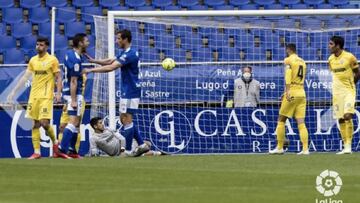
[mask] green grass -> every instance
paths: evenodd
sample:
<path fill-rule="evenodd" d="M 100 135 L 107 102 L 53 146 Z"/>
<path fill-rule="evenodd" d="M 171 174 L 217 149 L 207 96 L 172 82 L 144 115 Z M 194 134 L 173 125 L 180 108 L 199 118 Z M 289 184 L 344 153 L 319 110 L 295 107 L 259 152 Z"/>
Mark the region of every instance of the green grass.
<path fill-rule="evenodd" d="M 309 156 L 286 155 L 282 156 L 256 155 L 226 155 L 182 156 L 147 157 L 135 158 L 86 158 L 82 160 L 43 159 L 39 160 L 13 159 L 0 159 L 0 202 L 11 202 L 42 203 L 55 202 L 59 203 L 102 202 L 130 203 L 139 202 L 149 203 L 156 202 L 202 202 L 206 203 L 253 202 L 296 203 L 315 202 L 315 198 L 324 199 L 315 189 L 316 176 L 326 169 L 338 171 L 343 181 L 343 186 L 339 194 L 331 199 L 341 199 L 345 203 L 354 203 L 360 201 L 360 153 L 346 156 L 337 156 L 333 154 L 313 154 Z"/>

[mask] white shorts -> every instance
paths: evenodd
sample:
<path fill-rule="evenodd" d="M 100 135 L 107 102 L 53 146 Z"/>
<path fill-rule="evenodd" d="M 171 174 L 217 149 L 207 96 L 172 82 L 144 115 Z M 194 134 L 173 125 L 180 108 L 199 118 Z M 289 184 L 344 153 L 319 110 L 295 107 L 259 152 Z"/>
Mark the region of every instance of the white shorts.
<path fill-rule="evenodd" d="M 84 100 L 82 95 L 77 95 L 76 97 L 77 103 L 77 107 L 75 108 L 74 109 L 71 105 L 71 96 L 69 95 L 65 95 L 64 98 L 65 99 L 67 103 L 67 107 L 68 115 L 73 116 L 80 116 L 81 114 L 82 107 L 83 103 L 83 99 Z"/>
<path fill-rule="evenodd" d="M 121 114 L 122 113 L 126 113 L 135 114 L 139 106 L 140 98 L 136 98 L 128 99 L 120 98 L 119 109 Z"/>

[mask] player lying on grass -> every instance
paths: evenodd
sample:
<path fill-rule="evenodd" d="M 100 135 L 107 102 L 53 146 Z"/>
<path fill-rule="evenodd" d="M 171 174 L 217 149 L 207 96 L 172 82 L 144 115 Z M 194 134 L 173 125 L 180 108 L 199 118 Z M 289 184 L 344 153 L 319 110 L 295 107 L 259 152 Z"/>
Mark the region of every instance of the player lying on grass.
<path fill-rule="evenodd" d="M 125 138 L 118 133 L 109 129 L 104 127 L 103 120 L 99 117 L 95 117 L 91 119 L 90 124 L 94 130 L 94 133 L 90 137 L 90 145 L 89 156 L 100 156 L 104 155 L 113 156 L 120 156 L 121 153 L 125 151 L 125 147 L 126 143 Z M 150 150 L 151 143 L 145 140 L 144 142 L 149 150 L 145 154 L 143 150 L 139 150 L 138 146 L 133 147 L 134 150 L 129 154 L 124 155 L 129 156 L 137 157 L 142 155 L 149 156 L 153 156 L 164 155 L 158 151 L 154 151 Z"/>

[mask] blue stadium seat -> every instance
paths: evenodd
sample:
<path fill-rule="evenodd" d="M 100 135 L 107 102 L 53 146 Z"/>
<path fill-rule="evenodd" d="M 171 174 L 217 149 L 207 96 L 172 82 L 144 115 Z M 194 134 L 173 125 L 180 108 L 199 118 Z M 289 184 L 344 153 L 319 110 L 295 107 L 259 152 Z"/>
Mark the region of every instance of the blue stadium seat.
<path fill-rule="evenodd" d="M 333 9 L 333 5 L 331 4 L 324 4 L 326 3 L 322 4 L 316 5 L 316 9 Z"/>
<path fill-rule="evenodd" d="M 245 60 L 248 61 L 262 61 L 266 60 L 266 50 L 263 49 L 258 47 L 252 47 L 244 50 L 245 52 Z"/>
<path fill-rule="evenodd" d="M 229 3 L 230 5 L 237 6 L 237 7 L 245 5 L 250 4 L 251 1 L 249 0 L 230 0 Z"/>
<path fill-rule="evenodd" d="M 108 10 L 125 11 L 128 11 L 130 9 L 128 7 L 122 6 L 116 6 L 114 7 L 109 7 Z"/>
<path fill-rule="evenodd" d="M 199 32 L 200 36 L 205 37 L 209 37 L 210 35 L 214 35 L 218 33 L 217 28 L 213 27 L 199 27 L 198 30 L 198 34 Z"/>
<path fill-rule="evenodd" d="M 288 44 L 288 43 L 292 43 L 296 44 L 296 47 L 299 48 L 303 48 L 308 47 L 308 35 L 306 33 L 298 32 L 288 32 L 290 33 L 286 33 L 285 39 L 285 43 Z"/>
<path fill-rule="evenodd" d="M 47 23 L 40 23 L 38 27 L 38 32 L 39 36 L 48 37 L 52 36 L 51 35 L 51 23 L 49 22 L 45 22 Z M 59 27 L 56 23 L 55 28 L 55 33 L 58 34 L 59 34 Z"/>
<path fill-rule="evenodd" d="M 2 23 L 0 23 L 0 36 L 5 35 L 7 31 L 6 25 Z"/>
<path fill-rule="evenodd" d="M 327 48 L 328 46 L 329 41 L 331 36 L 326 33 L 310 33 L 310 47 L 315 48 Z"/>
<path fill-rule="evenodd" d="M 30 8 L 37 8 L 41 6 L 41 0 L 20 0 L 20 7 L 29 9 Z"/>
<path fill-rule="evenodd" d="M 208 10 L 209 9 L 208 6 L 204 5 L 196 5 L 188 7 L 189 10 Z"/>
<path fill-rule="evenodd" d="M 291 5 L 300 4 L 301 2 L 301 0 L 279 0 L 279 2 L 283 5 Z"/>
<path fill-rule="evenodd" d="M 86 30 L 85 23 L 81 22 L 70 22 L 65 24 L 65 36 L 69 37 L 73 37 L 75 34 L 80 33 L 85 33 Z"/>
<path fill-rule="evenodd" d="M 242 49 L 249 48 L 255 47 L 254 46 L 254 36 L 252 34 L 248 33 L 241 33 L 243 34 L 236 35 L 235 38 L 235 47 Z"/>
<path fill-rule="evenodd" d="M 148 36 L 153 36 L 164 35 L 168 34 L 166 32 L 166 25 L 164 24 L 150 23 L 146 23 L 144 24 L 145 32 L 146 32 Z"/>
<path fill-rule="evenodd" d="M 240 7 L 240 10 L 258 10 L 259 8 L 260 7 L 256 4 L 246 4 L 248 5 L 244 5 Z"/>
<path fill-rule="evenodd" d="M 67 49 L 68 47 L 68 38 L 66 36 L 58 34 L 56 34 L 55 37 L 55 50 Z"/>
<path fill-rule="evenodd" d="M 305 4 L 294 4 L 290 6 L 290 9 L 306 9 L 309 7 Z"/>
<path fill-rule="evenodd" d="M 73 0 L 72 2 L 73 6 L 78 7 L 87 7 L 94 6 L 94 2 L 91 0 Z"/>
<path fill-rule="evenodd" d="M 240 50 L 238 48 L 230 47 L 224 47 L 219 50 L 219 60 L 222 61 L 239 61 L 240 59 Z"/>
<path fill-rule="evenodd" d="M 7 49 L 4 53 L 4 63 L 7 64 L 24 64 L 25 62 L 25 57 L 23 51 L 19 50 L 15 48 L 11 48 L 13 49 Z"/>
<path fill-rule="evenodd" d="M 69 7 L 65 8 L 57 9 L 56 16 L 56 18 L 57 22 L 62 23 L 72 22 L 76 21 L 76 10 L 72 7 Z"/>
<path fill-rule="evenodd" d="M 183 7 L 189 7 L 194 6 L 199 4 L 198 0 L 178 0 L 178 5 L 182 6 Z"/>
<path fill-rule="evenodd" d="M 182 9 L 180 6 L 176 5 L 169 5 L 171 6 L 167 6 L 163 7 L 163 10 L 169 10 L 170 11 L 171 10 L 178 11 Z"/>
<path fill-rule="evenodd" d="M 55 52 L 55 56 L 56 56 L 59 62 L 60 63 L 64 63 L 66 52 L 67 54 L 68 49 L 59 49 L 61 50 L 56 50 Z"/>
<path fill-rule="evenodd" d="M 91 56 L 95 57 L 95 47 L 88 47 L 86 50 L 87 54 L 89 54 Z M 85 59 L 86 61 L 88 60 L 86 59 Z"/>
<path fill-rule="evenodd" d="M 156 9 L 152 6 L 138 6 L 140 7 L 136 7 L 133 9 L 140 11 L 152 11 Z"/>
<path fill-rule="evenodd" d="M 359 5 L 357 4 L 348 4 L 344 5 L 338 5 L 338 8 L 341 9 L 358 9 L 359 7 Z"/>
<path fill-rule="evenodd" d="M 307 30 L 321 29 L 323 27 L 322 25 L 322 21 L 318 19 L 310 18 L 305 18 L 301 20 L 301 28 Z"/>
<path fill-rule="evenodd" d="M 326 23 L 326 28 L 330 29 L 342 27 L 345 25 L 346 26 L 348 25 L 347 20 L 342 18 L 335 18 L 328 20 Z"/>
<path fill-rule="evenodd" d="M 254 0 L 255 3 L 262 6 L 267 5 L 275 4 L 275 0 Z"/>
<path fill-rule="evenodd" d="M 0 8 L 9 8 L 14 7 L 14 0 L 2 0 L 0 6 Z"/>
<path fill-rule="evenodd" d="M 172 0 L 152 0 L 152 5 L 155 7 L 163 7 L 172 5 Z"/>
<path fill-rule="evenodd" d="M 139 49 L 143 47 L 149 47 L 149 41 L 148 36 L 145 35 L 140 33 L 132 33 L 132 46 L 135 48 Z"/>
<path fill-rule="evenodd" d="M 174 36 L 184 36 L 188 34 L 191 34 L 192 32 L 192 28 L 193 27 L 189 26 L 173 25 L 172 28 L 172 32 Z"/>
<path fill-rule="evenodd" d="M 7 8 L 3 9 L 3 21 L 7 23 L 13 24 L 14 23 L 19 23 L 23 21 L 23 10 L 20 8 Z"/>
<path fill-rule="evenodd" d="M 276 22 L 275 23 L 275 28 L 286 28 L 295 29 L 296 27 L 295 22 L 297 22 L 293 19 L 286 19 Z"/>
<path fill-rule="evenodd" d="M 93 23 L 94 21 L 93 15 L 95 15 L 102 16 L 103 14 L 101 7 L 85 7 L 83 8 L 82 9 L 82 20 L 86 23 Z"/>
<path fill-rule="evenodd" d="M 265 5 L 265 9 L 277 10 L 281 10 L 285 8 L 284 7 L 282 4 L 272 4 L 268 5 Z"/>
<path fill-rule="evenodd" d="M 349 2 L 349 0 L 328 0 L 328 1 L 330 4 L 338 6 L 339 5 L 350 5 Z"/>
<path fill-rule="evenodd" d="M 144 6 L 146 5 L 146 1 L 144 0 L 125 0 L 125 5 L 129 7 L 139 7 Z"/>
<path fill-rule="evenodd" d="M 265 33 L 267 34 L 260 35 L 260 46 L 264 48 L 264 49 L 268 49 L 279 48 L 280 46 L 280 38 L 279 34 L 275 33 Z"/>
<path fill-rule="evenodd" d="M 192 61 L 196 62 L 211 61 L 212 61 L 212 50 L 209 48 L 199 48 L 192 51 Z"/>
<path fill-rule="evenodd" d="M 166 58 L 167 57 L 173 58 L 176 62 L 185 62 L 186 60 L 186 50 L 181 48 L 176 48 L 172 49 L 168 49 L 164 50 Z"/>
<path fill-rule="evenodd" d="M 120 6 L 120 1 L 118 0 L 100 0 L 99 3 L 100 6 L 109 8 L 112 7 Z"/>
<path fill-rule="evenodd" d="M 160 61 L 159 50 L 155 48 L 143 47 L 142 48 L 138 50 L 139 54 L 139 58 L 140 57 L 142 61 L 147 62 L 156 62 Z"/>
<path fill-rule="evenodd" d="M 202 47 L 202 41 L 201 37 L 197 34 L 189 34 L 187 35 L 179 37 L 181 38 L 181 46 L 183 49 L 192 50 L 197 49 Z"/>
<path fill-rule="evenodd" d="M 95 35 L 87 35 L 87 37 L 90 43 L 88 48 L 90 48 L 95 47 L 96 43 L 96 40 Z"/>
<path fill-rule="evenodd" d="M 30 23 L 25 23 L 24 22 L 20 23 L 12 24 L 11 28 L 12 30 L 12 36 L 16 38 L 20 38 L 24 37 L 29 36 L 32 34 L 32 24 Z"/>
<path fill-rule="evenodd" d="M 310 5 L 314 5 L 312 6 L 322 4 L 326 2 L 323 0 L 304 0 L 304 3 Z"/>
<path fill-rule="evenodd" d="M 204 0 L 204 4 L 212 7 L 224 5 L 226 5 L 225 1 L 223 0 Z"/>
<path fill-rule="evenodd" d="M 174 36 L 170 35 L 156 35 L 154 36 L 155 42 L 155 47 L 162 50 L 165 49 L 170 48 L 174 48 L 176 43 L 175 44 L 175 40 Z"/>
<path fill-rule="evenodd" d="M 27 53 L 35 49 L 36 45 L 37 37 L 34 35 L 29 35 L 31 36 L 24 37 L 20 39 L 20 47 L 23 51 Z"/>
<path fill-rule="evenodd" d="M 0 36 L 0 52 L 3 52 L 8 49 L 15 48 L 16 46 L 16 41 L 14 37 L 5 35 L 1 35 L 3 36 Z"/>
<path fill-rule="evenodd" d="M 286 58 L 285 48 L 283 47 L 277 47 L 279 48 L 275 48 L 271 49 L 272 55 L 272 60 L 280 61 L 284 60 L 285 56 Z"/>
<path fill-rule="evenodd" d="M 213 49 L 217 49 L 222 48 L 229 47 L 229 35 L 217 34 L 213 34 L 208 36 L 208 46 Z"/>
<path fill-rule="evenodd" d="M 68 5 L 67 0 L 46 0 L 46 6 L 49 7 L 66 7 Z"/>
<path fill-rule="evenodd" d="M 46 7 L 42 7 L 38 8 L 34 8 L 30 9 L 29 14 L 29 18 L 30 22 L 38 24 L 38 23 L 42 23 L 49 22 L 50 20 L 49 13 L 49 9 Z"/>
<path fill-rule="evenodd" d="M 320 58 L 320 57 L 317 52 L 317 49 L 315 48 L 301 48 L 303 49 L 298 49 L 297 51 L 299 55 L 302 58 L 306 61 L 309 60 L 319 60 Z"/>

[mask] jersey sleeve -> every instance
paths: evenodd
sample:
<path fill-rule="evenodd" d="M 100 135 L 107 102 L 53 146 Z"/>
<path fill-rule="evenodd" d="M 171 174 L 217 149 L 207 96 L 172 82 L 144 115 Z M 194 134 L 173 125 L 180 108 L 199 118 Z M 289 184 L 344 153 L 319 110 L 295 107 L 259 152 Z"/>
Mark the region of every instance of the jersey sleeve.
<path fill-rule="evenodd" d="M 31 59 L 28 64 L 27 70 L 28 70 L 32 72 L 34 71 L 33 63 Z"/>
<path fill-rule="evenodd" d="M 68 62 L 67 64 L 70 77 L 80 77 L 81 75 L 81 60 L 80 60 L 75 57 L 68 56 Z"/>
<path fill-rule="evenodd" d="M 359 67 L 357 59 L 354 55 L 351 55 L 350 60 L 350 64 L 352 69 L 358 68 Z"/>
<path fill-rule="evenodd" d="M 60 72 L 59 66 L 59 62 L 57 58 L 55 56 L 52 64 L 52 72 L 55 73 Z"/>

